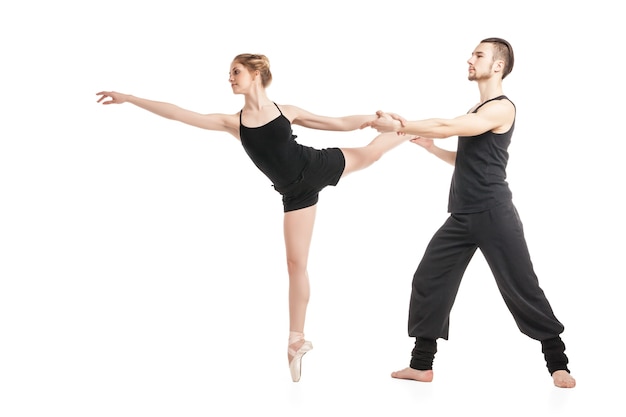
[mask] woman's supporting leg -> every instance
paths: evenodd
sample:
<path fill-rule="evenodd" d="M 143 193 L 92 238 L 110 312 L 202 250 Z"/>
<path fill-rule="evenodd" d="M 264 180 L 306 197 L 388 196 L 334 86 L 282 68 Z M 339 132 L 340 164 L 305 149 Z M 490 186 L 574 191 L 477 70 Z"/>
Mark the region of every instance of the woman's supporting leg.
<path fill-rule="evenodd" d="M 385 153 L 401 144 L 410 140 L 414 136 L 399 135 L 394 132 L 389 133 L 384 133 L 377 136 L 367 145 L 362 147 L 346 148 L 341 148 L 345 158 L 346 164 L 342 177 L 348 174 L 368 167 L 380 159 Z"/>
<path fill-rule="evenodd" d="M 288 347 L 288 359 L 292 373 L 293 381 L 298 382 L 300 375 L 300 362 L 302 355 L 312 348 L 309 341 L 305 343 L 304 334 L 304 327 L 308 303 L 310 296 L 310 288 L 307 268 L 309 252 L 316 212 L 316 205 L 302 209 L 286 212 L 284 218 L 284 233 L 289 281 L 289 321 L 290 329 Z"/>

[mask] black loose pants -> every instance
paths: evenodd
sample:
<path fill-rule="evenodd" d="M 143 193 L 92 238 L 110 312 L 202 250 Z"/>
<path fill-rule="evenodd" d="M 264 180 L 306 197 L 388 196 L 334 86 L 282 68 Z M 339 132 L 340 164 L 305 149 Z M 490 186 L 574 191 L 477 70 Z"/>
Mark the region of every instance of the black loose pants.
<path fill-rule="evenodd" d="M 408 336 L 432 339 L 448 339 L 450 314 L 464 272 L 477 249 L 481 250 L 495 278 L 499 290 L 520 331 L 533 339 L 545 340 L 557 337 L 565 328 L 556 318 L 535 274 L 524 235 L 522 223 L 513 202 L 508 202 L 483 212 L 467 214 L 452 214 L 432 238 L 414 275 L 409 309 Z"/>

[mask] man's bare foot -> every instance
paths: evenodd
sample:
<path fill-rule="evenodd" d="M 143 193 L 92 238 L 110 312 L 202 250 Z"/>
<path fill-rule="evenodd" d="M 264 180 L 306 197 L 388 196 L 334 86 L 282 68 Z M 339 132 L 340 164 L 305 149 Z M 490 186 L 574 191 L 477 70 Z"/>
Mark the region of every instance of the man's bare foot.
<path fill-rule="evenodd" d="M 423 382 L 432 382 L 433 378 L 433 370 L 418 370 L 408 367 L 398 371 L 392 372 L 391 376 L 394 378 L 403 379 L 408 379 Z"/>
<path fill-rule="evenodd" d="M 553 376 L 554 385 L 560 388 L 571 388 L 575 387 L 576 383 L 575 379 L 568 372 L 564 370 L 558 370 L 552 373 L 552 378 Z"/>

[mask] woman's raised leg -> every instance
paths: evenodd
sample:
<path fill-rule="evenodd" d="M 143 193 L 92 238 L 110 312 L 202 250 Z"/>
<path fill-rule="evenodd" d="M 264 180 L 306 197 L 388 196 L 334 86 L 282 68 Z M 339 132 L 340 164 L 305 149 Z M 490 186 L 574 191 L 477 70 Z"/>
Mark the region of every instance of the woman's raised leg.
<path fill-rule="evenodd" d="M 410 140 L 413 136 L 399 135 L 394 132 L 378 134 L 368 145 L 362 147 L 346 148 L 341 148 L 345 158 L 346 164 L 342 177 L 354 172 L 368 167 L 380 159 L 385 153 L 401 144 Z"/>

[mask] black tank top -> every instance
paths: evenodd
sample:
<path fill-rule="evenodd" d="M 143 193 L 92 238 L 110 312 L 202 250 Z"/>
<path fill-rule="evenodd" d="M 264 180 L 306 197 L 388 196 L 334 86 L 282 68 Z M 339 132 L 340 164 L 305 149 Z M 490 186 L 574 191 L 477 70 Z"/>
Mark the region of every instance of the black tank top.
<path fill-rule="evenodd" d="M 240 111 L 240 138 L 244 149 L 253 162 L 272 182 L 275 187 L 283 187 L 296 181 L 308 163 L 313 148 L 301 145 L 295 141 L 296 137 L 293 133 L 290 122 L 282 113 L 279 107 L 274 103 L 280 113 L 278 117 L 260 127 L 246 127 L 241 123 L 242 111 Z"/>
<path fill-rule="evenodd" d="M 470 137 L 459 136 L 454 171 L 450 188 L 448 209 L 449 213 L 473 213 L 487 210 L 497 205 L 512 199 L 512 195 L 506 177 L 506 169 L 509 157 L 508 151 L 515 124 L 515 119 L 509 131 L 499 134 L 488 131 L 479 135 Z M 485 104 L 493 100 L 510 99 L 502 95 L 484 102 L 472 111 L 474 113 Z"/>

